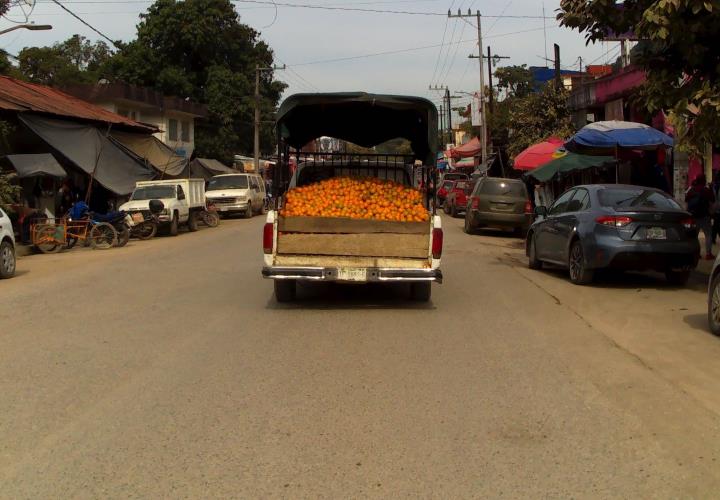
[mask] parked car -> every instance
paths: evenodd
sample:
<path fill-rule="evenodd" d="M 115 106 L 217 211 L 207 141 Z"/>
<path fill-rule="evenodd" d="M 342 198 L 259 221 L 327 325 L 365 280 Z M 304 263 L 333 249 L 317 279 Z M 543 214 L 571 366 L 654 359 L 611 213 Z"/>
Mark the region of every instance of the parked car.
<path fill-rule="evenodd" d="M 696 267 L 700 252 L 697 227 L 689 214 L 669 195 L 654 188 L 626 185 L 586 185 L 571 188 L 559 197 L 549 209 L 537 206 L 536 213 L 540 219 L 531 226 L 526 241 L 526 251 L 531 269 L 540 269 L 545 262 L 561 265 L 568 268 L 571 281 L 576 284 L 590 284 L 596 270 L 607 268 L 626 270 L 656 270 L 664 273 L 669 282 L 679 285 L 686 284 L 692 269 Z"/>
<path fill-rule="evenodd" d="M 265 213 L 266 205 L 266 193 L 265 184 L 261 176 L 257 174 L 223 174 L 212 177 L 208 184 L 206 194 L 208 201 L 213 204 L 220 215 L 228 215 L 242 212 L 246 218 L 250 218 L 254 213 L 260 214 Z"/>
<path fill-rule="evenodd" d="M 437 192 L 437 199 L 438 207 L 442 207 L 449 192 L 453 184 L 453 180 L 445 180 L 440 182 L 440 187 Z"/>
<path fill-rule="evenodd" d="M 464 180 L 469 180 L 469 178 L 467 174 L 458 172 L 448 172 L 441 176 L 441 181 Z"/>
<path fill-rule="evenodd" d="M 715 335 L 720 336 L 720 256 L 718 256 L 714 263 L 708 288 L 708 321 L 711 332 Z"/>
<path fill-rule="evenodd" d="M 14 276 L 16 268 L 16 258 L 14 233 L 9 216 L 0 208 L 0 278 L 9 278 Z"/>
<path fill-rule="evenodd" d="M 150 216 L 150 201 L 155 200 L 160 200 L 164 206 L 158 217 L 161 226 L 168 230 L 169 234 L 173 236 L 177 235 L 179 224 L 187 224 L 190 231 L 197 231 L 199 217 L 206 207 L 205 190 L 205 181 L 201 179 L 178 179 L 174 180 L 165 180 L 143 181 L 137 182 L 129 201 L 120 206 L 120 210 L 131 214 L 139 212 L 145 217 Z"/>
<path fill-rule="evenodd" d="M 532 205 L 529 199 L 525 184 L 521 180 L 501 178 L 486 177 L 478 180 L 471 194 L 466 209 L 464 231 L 469 234 L 474 233 L 478 228 L 487 227 L 513 230 L 519 235 L 524 233 L 533 221 Z"/>
<path fill-rule="evenodd" d="M 444 205 L 444 210 L 446 214 L 450 214 L 452 217 L 456 217 L 461 213 L 465 213 L 468 202 L 468 197 L 472 192 L 474 186 L 473 182 L 466 180 L 455 180 L 446 198 Z"/>

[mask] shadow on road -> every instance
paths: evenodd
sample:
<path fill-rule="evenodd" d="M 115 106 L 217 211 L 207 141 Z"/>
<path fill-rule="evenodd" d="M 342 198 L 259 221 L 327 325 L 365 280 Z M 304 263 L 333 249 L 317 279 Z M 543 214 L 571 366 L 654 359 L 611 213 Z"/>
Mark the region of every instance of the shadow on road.
<path fill-rule="evenodd" d="M 687 325 L 696 330 L 699 330 L 706 333 L 710 333 L 708 323 L 708 316 L 705 314 L 690 314 L 685 316 L 684 316 L 683 320 Z"/>
<path fill-rule="evenodd" d="M 296 301 L 288 303 L 278 303 L 273 296 L 268 302 L 267 308 L 276 310 L 291 309 L 340 310 L 371 309 L 398 309 L 435 310 L 432 301 L 428 303 L 413 302 L 409 297 L 410 292 L 408 284 L 381 284 L 343 285 L 331 283 L 303 283 L 298 285 Z"/>

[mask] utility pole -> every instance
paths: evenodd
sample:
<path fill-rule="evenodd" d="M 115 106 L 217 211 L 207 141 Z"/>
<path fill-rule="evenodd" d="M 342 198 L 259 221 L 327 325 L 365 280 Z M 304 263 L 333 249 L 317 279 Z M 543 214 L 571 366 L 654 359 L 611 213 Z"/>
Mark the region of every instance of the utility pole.
<path fill-rule="evenodd" d="M 494 96 L 492 74 L 492 64 L 493 58 L 490 45 L 487 48 L 488 76 L 489 84 L 489 110 L 492 115 L 494 108 Z M 495 55 L 493 59 L 511 59 L 507 56 L 501 56 Z"/>
<path fill-rule="evenodd" d="M 441 103 L 439 111 L 440 125 L 440 134 L 444 139 L 444 107 Z M 441 145 L 443 150 L 443 152 L 445 148 L 444 145 Z"/>
<path fill-rule="evenodd" d="M 554 51 L 555 57 L 554 61 L 555 71 L 555 85 L 557 89 L 563 88 L 562 82 L 560 62 L 560 48 L 558 44 L 554 44 Z"/>
<path fill-rule="evenodd" d="M 481 24 L 481 15 L 479 9 L 475 15 L 477 24 L 478 36 L 478 56 L 470 55 L 470 58 L 479 58 L 480 93 L 481 103 L 481 115 L 482 127 L 481 136 L 482 158 L 482 163 L 486 165 L 488 156 L 487 131 L 487 122 L 485 100 L 484 92 L 485 92 L 483 57 L 482 31 Z M 462 14 L 459 9 L 457 15 L 454 15 L 448 10 L 448 18 L 471 18 L 473 15 L 469 8 L 467 14 Z"/>
<path fill-rule="evenodd" d="M 445 120 L 448 126 L 449 134 L 447 134 L 451 136 L 451 106 L 449 89 L 447 86 L 429 85 L 428 89 L 434 91 L 440 91 L 444 90 L 445 92 L 443 99 L 444 106 L 441 106 L 440 114 L 441 124 L 441 128 L 443 140 L 445 141 L 445 135 L 446 133 L 444 125 L 443 120 Z M 447 114 L 443 116 L 443 109 Z M 443 144 L 443 149 L 445 147 Z"/>
<path fill-rule="evenodd" d="M 259 161 L 260 155 L 260 128 L 261 120 L 260 103 L 261 99 L 260 92 L 260 78 L 261 72 L 266 71 L 285 70 L 287 65 L 279 66 L 274 65 L 271 67 L 261 67 L 258 63 L 255 70 L 255 92 L 254 99 L 255 105 L 254 128 L 254 165 L 255 173 L 260 173 Z"/>
<path fill-rule="evenodd" d="M 445 92 L 445 97 L 447 104 L 447 115 L 448 143 L 454 143 L 452 129 L 452 108 L 451 101 L 450 92 L 448 87 L 446 87 Z"/>

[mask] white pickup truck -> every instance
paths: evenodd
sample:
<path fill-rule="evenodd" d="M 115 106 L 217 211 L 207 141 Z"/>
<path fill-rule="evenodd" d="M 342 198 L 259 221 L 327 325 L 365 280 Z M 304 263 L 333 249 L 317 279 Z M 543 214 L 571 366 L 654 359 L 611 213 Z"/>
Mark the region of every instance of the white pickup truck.
<path fill-rule="evenodd" d="M 434 168 L 416 167 L 416 159 L 427 165 L 434 165 L 436 145 L 437 111 L 432 103 L 423 98 L 342 93 L 338 94 L 299 94 L 286 99 L 279 110 L 277 123 L 281 154 L 273 181 L 275 207 L 268 212 L 263 235 L 264 263 L 262 273 L 265 278 L 274 280 L 275 297 L 280 303 L 295 299 L 297 281 L 329 281 L 345 283 L 385 283 L 408 282 L 412 299 L 424 302 L 431 298 L 431 282 L 443 282 L 440 264 L 443 242 L 441 219 L 434 211 L 435 204 L 425 195 L 424 204 L 428 211 L 428 220 L 424 222 L 407 222 L 325 217 L 285 217 L 281 215 L 286 189 L 305 186 L 331 177 L 374 177 L 412 186 L 418 172 L 425 186 L 435 174 Z M 320 136 L 328 136 L 369 147 L 400 137 L 408 139 L 413 147 L 413 155 L 359 155 L 343 153 L 302 153 L 299 148 Z M 289 147 L 298 149 L 293 153 L 297 167 L 290 177 Z"/>
<path fill-rule="evenodd" d="M 190 231 L 198 230 L 198 214 L 206 208 L 205 189 L 205 179 L 175 179 L 171 180 L 141 181 L 137 183 L 129 201 L 120 206 L 119 209 L 128 213 L 141 212 L 146 217 L 150 215 L 149 200 L 160 200 L 164 205 L 164 209 L 159 215 L 159 219 L 173 237 L 177 234 L 179 224 L 187 224 Z"/>

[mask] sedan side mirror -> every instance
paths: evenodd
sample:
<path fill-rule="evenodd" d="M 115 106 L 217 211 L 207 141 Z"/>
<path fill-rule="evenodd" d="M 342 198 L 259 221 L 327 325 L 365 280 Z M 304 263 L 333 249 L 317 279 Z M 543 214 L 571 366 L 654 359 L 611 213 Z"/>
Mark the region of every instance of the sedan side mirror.
<path fill-rule="evenodd" d="M 547 208 L 544 206 L 536 206 L 534 210 L 534 213 L 536 217 L 543 217 L 543 218 L 547 217 L 547 212 L 548 214 Z"/>

